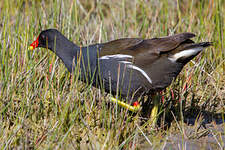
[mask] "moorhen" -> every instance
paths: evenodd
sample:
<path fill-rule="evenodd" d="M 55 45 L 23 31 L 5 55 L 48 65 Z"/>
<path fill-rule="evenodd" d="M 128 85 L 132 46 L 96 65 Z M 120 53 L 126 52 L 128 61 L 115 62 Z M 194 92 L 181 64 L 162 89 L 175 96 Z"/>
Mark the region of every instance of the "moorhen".
<path fill-rule="evenodd" d="M 70 73 L 79 65 L 80 69 L 80 79 L 86 82 L 91 83 L 95 86 L 105 89 L 106 92 L 119 96 L 130 104 L 112 98 L 112 100 L 125 107 L 131 110 L 135 110 L 135 108 L 128 105 L 134 103 L 136 100 L 144 95 L 151 95 L 164 89 L 171 84 L 172 80 L 174 80 L 181 71 L 185 64 L 186 64 L 197 55 L 205 48 L 211 45 L 211 42 L 206 42 L 196 43 L 190 39 L 196 36 L 192 33 L 183 33 L 165 37 L 149 39 L 135 38 L 126 38 L 114 40 L 109 42 L 91 45 L 84 47 L 80 47 L 69 40 L 56 29 L 48 29 L 41 32 L 37 39 L 30 45 L 29 49 L 32 50 L 38 47 L 41 47 L 49 49 L 55 53 L 63 62 Z M 158 101 L 155 102 L 155 107 L 152 112 L 151 118 L 156 117 L 158 109 L 157 105 Z"/>

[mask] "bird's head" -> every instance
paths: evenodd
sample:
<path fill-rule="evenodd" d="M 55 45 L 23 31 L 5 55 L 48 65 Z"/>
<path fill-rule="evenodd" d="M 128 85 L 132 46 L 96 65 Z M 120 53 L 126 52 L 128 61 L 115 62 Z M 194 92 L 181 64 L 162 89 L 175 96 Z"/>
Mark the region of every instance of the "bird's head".
<path fill-rule="evenodd" d="M 37 38 L 31 45 L 30 43 L 29 50 L 33 50 L 38 47 L 41 47 L 46 48 L 51 50 L 55 50 L 54 49 L 56 42 L 58 36 L 62 34 L 57 30 L 55 29 L 49 29 L 42 31 Z"/>

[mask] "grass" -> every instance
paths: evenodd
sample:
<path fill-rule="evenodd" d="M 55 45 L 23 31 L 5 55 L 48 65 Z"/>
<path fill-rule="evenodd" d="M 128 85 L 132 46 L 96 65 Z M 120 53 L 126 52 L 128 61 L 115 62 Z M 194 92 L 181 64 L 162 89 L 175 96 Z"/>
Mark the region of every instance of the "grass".
<path fill-rule="evenodd" d="M 181 147 L 185 148 L 185 139 L 191 139 L 198 140 L 209 133 L 216 139 L 215 148 L 224 148 L 224 120 L 223 124 L 223 131 L 211 129 L 202 129 L 199 125 L 204 121 L 203 117 L 205 113 L 210 114 L 210 118 L 224 118 L 224 113 L 225 85 L 225 53 L 224 46 L 225 40 L 223 36 L 225 30 L 224 23 L 225 4 L 224 0 L 196 1 L 185 0 L 179 1 L 165 0 L 159 1 L 131 0 L 111 1 L 67 0 L 63 1 L 57 0 L 49 0 L 45 1 L 37 0 L 33 1 L 29 0 L 0 0 L 0 108 L 0 149 L 10 149 L 14 148 L 23 149 L 100 149 L 140 149 L 144 147 L 156 149 L 163 149 L 166 144 L 170 143 L 173 137 L 181 137 Z M 85 45 L 102 42 L 124 37 L 135 37 L 150 38 L 169 35 L 182 32 L 192 32 L 196 34 L 195 41 L 213 41 L 213 47 L 207 48 L 203 53 L 186 65 L 174 83 L 163 92 L 164 99 L 161 110 L 163 111 L 161 119 L 166 125 L 168 117 L 172 122 L 168 129 L 153 129 L 148 123 L 142 124 L 139 115 L 133 115 L 127 111 L 112 104 L 108 103 L 109 97 L 98 89 L 86 85 L 78 80 L 78 74 L 70 75 L 60 60 L 52 53 L 45 49 L 30 51 L 26 50 L 41 31 L 48 28 L 56 28 L 71 40 L 79 45 Z M 186 117 L 198 117 L 194 125 L 190 127 L 184 121 Z M 188 135 L 189 130 L 193 131 Z"/>

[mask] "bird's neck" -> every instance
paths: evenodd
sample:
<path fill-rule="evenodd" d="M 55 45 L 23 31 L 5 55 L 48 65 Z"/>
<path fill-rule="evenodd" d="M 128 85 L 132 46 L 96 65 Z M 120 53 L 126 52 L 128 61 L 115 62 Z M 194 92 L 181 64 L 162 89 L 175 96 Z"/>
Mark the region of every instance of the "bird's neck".
<path fill-rule="evenodd" d="M 73 60 L 77 58 L 79 50 L 79 47 L 70 41 L 66 39 L 62 40 L 64 41 L 60 40 L 61 41 L 56 41 L 56 45 L 54 46 L 54 50 L 52 50 L 63 62 L 69 71 L 70 72 L 72 72 L 73 68 Z"/>
<path fill-rule="evenodd" d="M 95 75 L 96 69 L 96 68 L 98 45 L 93 45 L 86 47 L 79 47 L 72 42 L 66 39 L 68 41 L 63 41 L 63 43 L 61 43 L 62 41 L 57 42 L 55 54 L 62 60 L 69 72 L 73 73 L 74 71 L 76 74 L 78 69 L 80 74 L 82 79 L 86 80 L 88 77 L 88 79 Z"/>

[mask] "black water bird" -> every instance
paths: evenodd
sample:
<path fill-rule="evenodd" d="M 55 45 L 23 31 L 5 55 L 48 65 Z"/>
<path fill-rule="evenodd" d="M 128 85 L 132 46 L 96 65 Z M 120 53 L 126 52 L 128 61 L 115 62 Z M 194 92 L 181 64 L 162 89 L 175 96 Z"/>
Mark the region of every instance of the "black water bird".
<path fill-rule="evenodd" d="M 192 33 L 183 33 L 165 37 L 149 39 L 135 38 L 126 38 L 114 40 L 109 42 L 96 44 L 83 47 L 78 46 L 69 40 L 56 29 L 49 29 L 41 32 L 36 41 L 35 41 L 29 46 L 30 50 L 40 47 L 46 48 L 52 51 L 62 60 L 69 72 L 73 72 L 76 66 L 80 65 L 80 77 L 84 82 L 88 82 L 92 81 L 92 85 L 105 89 L 106 92 L 111 93 L 115 96 L 119 91 L 119 95 L 128 103 L 131 104 L 137 100 L 140 97 L 144 95 L 152 95 L 164 89 L 171 84 L 171 83 L 181 71 L 185 64 L 186 64 L 197 55 L 205 48 L 212 44 L 208 42 L 195 43 L 192 39 L 195 35 Z M 152 117 L 155 117 L 158 108 L 153 113 Z"/>

